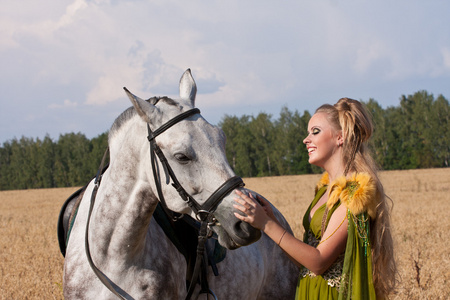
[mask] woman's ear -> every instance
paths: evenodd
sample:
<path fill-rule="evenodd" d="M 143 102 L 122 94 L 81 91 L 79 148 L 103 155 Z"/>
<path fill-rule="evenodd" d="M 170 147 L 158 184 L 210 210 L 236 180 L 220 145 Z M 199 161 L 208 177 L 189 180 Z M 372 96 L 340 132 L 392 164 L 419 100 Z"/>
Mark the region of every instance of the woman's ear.
<path fill-rule="evenodd" d="M 340 132 L 337 137 L 337 144 L 339 147 L 343 145 L 344 141 L 344 139 L 342 133 L 343 132 Z"/>

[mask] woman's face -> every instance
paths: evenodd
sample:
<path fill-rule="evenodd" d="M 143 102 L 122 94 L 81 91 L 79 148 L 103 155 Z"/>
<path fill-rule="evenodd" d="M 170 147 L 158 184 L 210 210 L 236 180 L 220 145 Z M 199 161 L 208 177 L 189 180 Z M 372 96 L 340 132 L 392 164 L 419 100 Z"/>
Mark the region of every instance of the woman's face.
<path fill-rule="evenodd" d="M 337 156 L 337 150 L 342 142 L 341 131 L 334 128 L 328 120 L 327 117 L 327 113 L 319 112 L 312 116 L 308 124 L 308 136 L 303 141 L 307 148 L 309 156 L 309 163 L 313 164 L 327 170 L 326 165 L 337 159 L 340 160 L 340 157 Z"/>

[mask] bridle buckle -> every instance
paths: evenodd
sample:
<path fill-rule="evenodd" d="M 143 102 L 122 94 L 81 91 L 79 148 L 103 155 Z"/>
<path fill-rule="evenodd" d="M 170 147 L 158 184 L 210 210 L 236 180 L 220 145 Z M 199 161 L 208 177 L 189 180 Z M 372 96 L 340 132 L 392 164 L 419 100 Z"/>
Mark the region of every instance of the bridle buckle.
<path fill-rule="evenodd" d="M 196 219 L 201 222 L 207 222 L 209 217 L 210 217 L 211 214 L 212 213 L 206 210 L 198 210 L 196 213 Z M 209 225 L 210 225 L 209 221 L 208 224 Z"/>

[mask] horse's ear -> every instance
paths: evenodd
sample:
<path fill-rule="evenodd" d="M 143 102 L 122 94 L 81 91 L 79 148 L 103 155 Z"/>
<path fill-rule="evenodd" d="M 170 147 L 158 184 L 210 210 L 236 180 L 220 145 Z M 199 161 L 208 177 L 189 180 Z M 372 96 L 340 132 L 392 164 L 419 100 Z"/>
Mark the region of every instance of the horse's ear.
<path fill-rule="evenodd" d="M 125 87 L 124 88 L 124 89 L 127 95 L 128 96 L 139 115 L 145 122 L 150 123 L 151 123 L 150 117 L 156 109 L 156 107 L 148 102 L 140 98 L 133 94 Z"/>
<path fill-rule="evenodd" d="M 187 69 L 182 76 L 180 80 L 179 91 L 180 89 L 180 98 L 184 100 L 187 100 L 191 102 L 192 106 L 195 106 L 195 99 L 197 90 L 195 81 L 194 80 L 191 73 L 190 69 Z"/>

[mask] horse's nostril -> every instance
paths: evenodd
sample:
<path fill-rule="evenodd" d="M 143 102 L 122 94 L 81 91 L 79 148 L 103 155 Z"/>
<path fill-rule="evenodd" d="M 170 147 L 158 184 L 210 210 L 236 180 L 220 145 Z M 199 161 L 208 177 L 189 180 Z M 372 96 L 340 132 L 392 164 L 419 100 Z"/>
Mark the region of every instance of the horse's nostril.
<path fill-rule="evenodd" d="M 235 233 L 235 237 L 234 238 L 239 245 L 244 246 L 251 244 L 259 240 L 261 236 L 261 231 L 257 229 L 256 229 L 249 224 L 245 222 L 241 221 L 239 221 L 234 224 Z"/>

